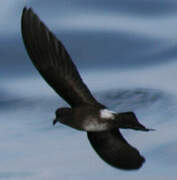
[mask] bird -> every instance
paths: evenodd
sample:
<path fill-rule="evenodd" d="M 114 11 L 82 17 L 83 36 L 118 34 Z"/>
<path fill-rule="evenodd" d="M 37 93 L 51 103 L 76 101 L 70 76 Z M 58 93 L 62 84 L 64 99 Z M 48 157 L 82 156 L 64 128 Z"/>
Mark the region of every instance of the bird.
<path fill-rule="evenodd" d="M 38 16 L 31 7 L 24 7 L 21 18 L 21 30 L 24 46 L 33 64 L 44 79 L 53 89 L 54 91 L 68 103 L 70 107 L 61 107 L 56 110 L 55 115 L 56 117 L 53 121 L 53 125 L 59 122 L 72 128 L 86 132 L 91 145 L 99 157 L 106 163 L 115 168 L 125 170 L 135 170 L 140 168 L 145 161 L 145 159 L 136 148 L 129 144 L 121 134 L 120 129 L 131 129 L 135 130 L 148 131 L 153 130 L 147 128 L 139 122 L 134 112 L 115 112 L 110 110 L 104 105 L 96 100 L 81 77 L 77 68 L 63 44 L 50 30 Z"/>

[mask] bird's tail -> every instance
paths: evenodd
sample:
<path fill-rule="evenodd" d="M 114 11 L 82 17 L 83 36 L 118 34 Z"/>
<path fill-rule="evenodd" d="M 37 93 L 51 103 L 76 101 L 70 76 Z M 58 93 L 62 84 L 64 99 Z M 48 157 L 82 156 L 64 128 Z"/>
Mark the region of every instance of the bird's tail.
<path fill-rule="evenodd" d="M 117 113 L 116 117 L 116 121 L 118 125 L 119 128 L 127 129 L 131 129 L 145 131 L 155 130 L 153 129 L 149 129 L 147 128 L 139 122 L 135 114 L 136 113 L 130 112 L 126 112 L 122 113 Z"/>

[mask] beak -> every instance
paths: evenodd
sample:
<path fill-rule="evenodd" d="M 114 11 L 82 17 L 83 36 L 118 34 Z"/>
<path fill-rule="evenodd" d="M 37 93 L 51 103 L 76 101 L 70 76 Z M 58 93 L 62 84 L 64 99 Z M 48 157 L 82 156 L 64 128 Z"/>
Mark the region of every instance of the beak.
<path fill-rule="evenodd" d="M 55 119 L 53 121 L 53 126 L 55 126 L 55 125 L 58 121 L 59 120 Z"/>

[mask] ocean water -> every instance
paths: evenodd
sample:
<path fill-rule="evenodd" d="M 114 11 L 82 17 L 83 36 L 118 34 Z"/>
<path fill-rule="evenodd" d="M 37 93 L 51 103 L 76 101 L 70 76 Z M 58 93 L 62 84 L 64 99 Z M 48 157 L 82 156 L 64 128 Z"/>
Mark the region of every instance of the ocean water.
<path fill-rule="evenodd" d="M 0 130 L 0 179 L 4 180 L 8 179 L 19 180 L 29 179 L 34 180 L 51 180 L 64 179 L 68 180 L 97 179 L 107 180 L 124 179 L 138 180 L 142 179 L 163 180 L 176 180 L 177 154 L 177 76 L 177 2 L 173 0 L 120 0 L 116 1 L 112 0 L 107 1 L 101 0 L 63 0 L 50 2 L 46 0 L 18 0 L 14 1 L 8 0 L 1 0 L 0 5 L 0 51 L 1 55 L 0 68 L 0 119 L 1 123 Z M 64 44 L 78 68 L 84 80 L 97 99 L 114 111 L 134 111 L 141 122 L 147 127 L 156 129 L 156 131 L 148 132 L 143 132 L 128 130 L 120 130 L 128 142 L 139 149 L 146 161 L 141 169 L 136 171 L 125 171 L 113 168 L 102 161 L 93 150 L 87 139 L 86 133 L 58 124 L 54 128 L 52 124 L 55 110 L 59 107 L 67 105 L 47 84 L 40 76 L 30 61 L 24 48 L 21 37 L 20 26 L 20 21 L 22 10 L 26 5 L 31 7 L 50 28 Z"/>

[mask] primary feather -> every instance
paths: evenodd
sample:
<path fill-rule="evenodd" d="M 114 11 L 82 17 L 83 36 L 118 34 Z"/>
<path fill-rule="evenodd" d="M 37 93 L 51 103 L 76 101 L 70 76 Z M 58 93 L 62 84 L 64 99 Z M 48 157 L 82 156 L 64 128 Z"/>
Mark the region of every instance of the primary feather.
<path fill-rule="evenodd" d="M 69 103 L 72 107 L 80 105 L 84 103 L 93 104 L 97 105 L 97 102 L 87 87 L 84 83 L 79 74 L 76 67 L 73 63 L 70 57 L 65 48 L 62 44 L 50 31 L 32 10 L 33 9 L 28 9 L 24 8 L 22 18 L 22 27 L 21 25 L 22 34 L 25 46 L 30 57 L 33 63 L 43 77 L 54 90 Z"/>

